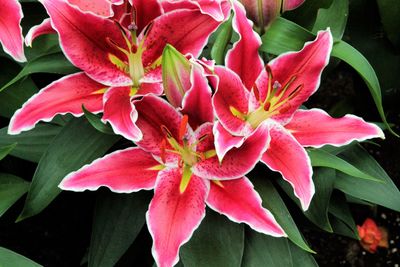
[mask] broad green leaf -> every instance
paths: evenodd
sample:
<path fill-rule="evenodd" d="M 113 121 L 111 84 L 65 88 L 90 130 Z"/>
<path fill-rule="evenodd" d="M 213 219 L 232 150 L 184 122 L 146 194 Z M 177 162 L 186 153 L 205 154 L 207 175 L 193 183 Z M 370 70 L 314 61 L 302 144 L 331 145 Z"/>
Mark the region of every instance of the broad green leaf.
<path fill-rule="evenodd" d="M 311 254 L 299 248 L 293 244 L 286 238 L 276 238 L 261 234 L 254 231 L 246 231 L 245 246 L 242 265 L 244 267 L 258 267 L 262 266 L 275 267 L 295 267 L 299 266 L 304 267 L 316 267 L 318 266 Z"/>
<path fill-rule="evenodd" d="M 313 34 L 300 26 L 281 17 L 276 19 L 267 32 L 262 37 L 263 44 L 260 48 L 261 51 L 267 52 L 276 55 L 290 51 L 296 51 L 301 49 L 306 41 L 309 41 L 315 38 Z M 374 70 L 366 58 L 357 50 L 350 45 L 343 41 L 337 41 L 334 44 L 331 56 L 335 57 L 344 61 L 357 71 L 362 77 L 369 89 L 381 118 L 392 134 L 398 136 L 390 127 L 385 116 L 382 104 L 381 89 L 378 79 Z"/>
<path fill-rule="evenodd" d="M 359 239 L 357 232 L 357 228 L 351 213 L 344 194 L 338 191 L 332 195 L 329 207 L 329 213 L 331 214 L 330 219 L 332 227 L 335 233 L 343 234 L 352 238 Z M 333 222 L 332 217 L 333 216 L 337 218 L 338 222 Z M 344 226 L 340 225 L 344 223 Z"/>
<path fill-rule="evenodd" d="M 271 211 L 279 225 L 283 228 L 289 239 L 298 246 L 304 250 L 310 252 L 314 252 L 307 244 L 304 240 L 302 236 L 286 206 L 284 202 L 281 198 L 279 194 L 271 182 L 267 178 L 263 179 L 261 178 L 259 179 L 253 179 L 252 182 L 254 183 L 256 191 L 259 193 L 262 199 L 263 206 L 270 211 Z"/>
<path fill-rule="evenodd" d="M 5 248 L 1 247 L 0 248 L 0 267 L 42 267 L 42 265 L 38 264 L 27 258 L 23 256 Z"/>
<path fill-rule="evenodd" d="M 329 219 L 334 233 L 337 234 L 345 236 L 350 238 L 357 239 L 357 237 L 356 235 L 348 225 L 343 222 L 343 221 L 336 217 L 331 214 L 330 213 Z"/>
<path fill-rule="evenodd" d="M 228 266 L 231 267 L 240 267 L 244 248 L 244 229 L 243 224 L 238 224 L 231 221 L 226 217 L 208 209 L 205 219 L 201 223 L 199 227 L 194 233 L 189 242 L 183 246 L 180 253 L 183 265 L 187 267 L 203 266 L 212 267 Z"/>
<path fill-rule="evenodd" d="M 97 130 L 105 134 L 114 135 L 115 135 L 114 131 L 112 129 L 110 124 L 108 123 L 106 123 L 106 124 L 101 121 L 101 116 L 94 114 L 89 111 L 82 105 L 82 109 L 86 118 L 93 127 Z"/>
<path fill-rule="evenodd" d="M 12 144 L 1 147 L 0 148 L 0 160 L 1 160 L 5 157 L 16 147 L 17 143 L 12 143 Z"/>
<path fill-rule="evenodd" d="M 329 221 L 328 216 L 328 211 L 330 199 L 332 193 L 335 176 L 335 171 L 331 169 L 327 168 L 318 168 L 314 170 L 313 179 L 315 188 L 315 192 L 308 210 L 303 213 L 309 220 L 322 229 L 328 232 L 332 232 L 332 228 Z M 278 179 L 278 183 L 286 193 L 298 206 L 301 210 L 301 205 L 299 199 L 294 195 L 293 190 L 290 184 L 282 179 Z"/>
<path fill-rule="evenodd" d="M 325 231 L 332 232 L 332 228 L 329 222 L 328 215 L 328 210 L 330 202 L 331 195 L 333 190 L 333 186 L 335 178 L 335 171 L 331 169 L 325 168 L 318 168 L 314 170 L 313 179 L 315 187 L 315 193 L 311 202 L 310 206 L 308 210 L 304 212 L 305 216 L 311 221 Z"/>
<path fill-rule="evenodd" d="M 224 22 L 218 29 L 216 33 L 216 39 L 212 47 L 211 52 L 211 58 L 215 60 L 215 63 L 219 65 L 223 65 L 225 61 L 225 56 L 232 37 L 233 30 L 232 25 L 232 15 L 231 15 L 228 21 Z"/>
<path fill-rule="evenodd" d="M 28 62 L 18 75 L 14 77 L 14 78 L 1 88 L 0 87 L 0 92 L 4 90 L 18 81 L 23 78 L 31 74 L 36 73 L 44 73 L 65 74 L 69 74 L 77 71 L 76 67 L 73 66 L 65 57 L 62 53 L 54 53 L 39 57 Z"/>
<path fill-rule="evenodd" d="M 400 48 L 400 36 L 398 30 L 400 26 L 400 6 L 398 0 L 377 0 L 381 21 L 388 37 L 393 44 L 398 48 Z"/>
<path fill-rule="evenodd" d="M 37 87 L 30 77 L 25 77 L 8 87 L 7 89 L 0 92 L 0 116 L 7 117 L 5 118 L 10 118 L 15 112 L 18 109 L 33 95 L 38 91 Z"/>
<path fill-rule="evenodd" d="M 342 159 L 328 152 L 321 149 L 311 149 L 307 151 L 312 163 L 312 166 L 317 167 L 326 167 L 335 169 L 355 177 L 374 181 L 376 182 L 380 182 L 382 181 L 365 173 L 358 169 L 354 166 Z"/>
<path fill-rule="evenodd" d="M 14 113 L 16 109 L 20 108 L 25 101 L 30 98 L 33 94 L 37 92 L 37 87 L 29 77 L 23 79 L 9 87 L 8 90 L 0 91 L 0 116 L 10 118 Z M 0 59 L 0 67 L 1 71 L 0 80 L 0 88 L 8 82 L 20 72 L 21 68 L 16 63 L 6 59 Z"/>
<path fill-rule="evenodd" d="M 312 30 L 313 33 L 317 33 L 319 29 L 320 30 L 324 30 L 328 27 L 330 27 L 332 34 L 335 39 L 341 39 L 343 35 L 344 31 L 346 27 L 349 10 L 349 5 L 348 0 L 333 0 L 331 5 L 329 8 L 325 9 L 322 8 L 318 10 L 318 12 L 316 20 Z"/>
<path fill-rule="evenodd" d="M 29 131 L 23 132 L 17 135 L 7 135 L 7 128 L 0 129 L 0 146 L 11 145 L 9 144 L 17 143 L 17 145 L 10 153 L 10 155 L 30 161 L 34 162 L 38 162 L 45 151 L 54 138 L 60 131 L 62 127 L 52 124 L 49 123 L 45 124 L 39 124 L 33 129 Z"/>
<path fill-rule="evenodd" d="M 350 45 L 345 42 L 341 41 L 334 44 L 331 56 L 336 57 L 342 60 L 348 64 L 360 74 L 369 89 L 381 118 L 387 127 L 390 132 L 396 136 L 399 137 L 392 129 L 388 123 L 386 119 L 382 104 L 381 88 L 380 87 L 379 81 L 373 68 L 365 57 L 356 49 Z"/>
<path fill-rule="evenodd" d="M 304 28 L 300 26 L 295 23 L 285 19 L 279 16 L 271 25 L 265 34 L 261 37 L 262 43 L 260 50 L 274 55 L 278 55 L 290 51 L 295 51 L 299 50 L 303 47 L 305 42 L 313 40 L 316 36 Z"/>
<path fill-rule="evenodd" d="M 40 160 L 32 181 L 25 204 L 24 208 L 18 220 L 21 220 L 30 217 L 39 213 L 51 203 L 51 202 L 61 191 L 58 186 L 62 179 L 69 173 L 74 171 L 100 157 L 120 138 L 116 136 L 105 135 L 95 130 L 85 119 L 81 118 L 70 121 L 53 140 Z"/>
<path fill-rule="evenodd" d="M 45 55 L 52 54 L 59 52 L 59 53 L 62 52 L 59 43 L 58 35 L 56 34 L 47 34 L 38 37 L 33 41 L 32 47 L 27 47 L 25 50 L 25 54 L 29 61 L 35 60 L 37 58 Z"/>
<path fill-rule="evenodd" d="M 0 173 L 0 217 L 18 200 L 21 196 L 27 192 L 29 187 L 29 183 L 24 180 L 23 179 L 10 174 Z M 1 256 L 0 261 L 1 263 Z"/>
<path fill-rule="evenodd" d="M 377 183 L 373 181 L 357 179 L 346 174 L 338 172 L 335 182 L 335 187 L 347 194 L 361 199 L 367 201 L 378 204 L 397 211 L 400 211 L 400 192 L 399 190 L 390 178 L 377 162 L 360 146 L 355 146 L 340 154 L 341 157 L 348 162 L 368 174 L 384 181 L 384 183 Z"/>
<path fill-rule="evenodd" d="M 287 12 L 285 12 L 282 16 L 298 24 L 307 29 L 311 30 L 316 20 L 317 14 L 318 16 L 318 11 L 323 8 L 328 8 L 332 4 L 332 0 L 307 0 L 299 7 L 294 10 Z"/>
<path fill-rule="evenodd" d="M 95 210 L 93 222 L 93 227 L 91 241 L 89 252 L 89 266 L 100 267 L 114 266 L 133 242 L 145 223 L 145 216 L 150 200 L 148 192 L 142 192 L 127 194 L 119 194 L 107 192 L 99 196 Z"/>

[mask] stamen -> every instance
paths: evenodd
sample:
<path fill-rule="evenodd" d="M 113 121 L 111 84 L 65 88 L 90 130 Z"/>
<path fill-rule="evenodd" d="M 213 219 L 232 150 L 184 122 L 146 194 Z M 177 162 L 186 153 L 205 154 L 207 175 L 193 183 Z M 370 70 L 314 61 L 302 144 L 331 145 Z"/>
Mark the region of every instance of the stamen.
<path fill-rule="evenodd" d="M 239 110 L 232 106 L 229 107 L 229 108 L 232 114 L 236 117 L 242 120 L 246 120 L 246 115 L 239 111 Z"/>
<path fill-rule="evenodd" d="M 106 42 L 112 47 L 120 51 L 126 55 L 128 58 L 129 56 L 129 52 L 127 50 L 120 47 L 119 47 L 117 43 L 110 38 L 108 37 L 106 37 Z"/>
<path fill-rule="evenodd" d="M 180 125 L 179 132 L 179 140 L 183 140 L 183 138 L 186 132 L 187 128 L 188 120 L 188 116 L 185 114 L 182 118 Z"/>
<path fill-rule="evenodd" d="M 169 130 L 165 125 L 161 125 L 161 130 L 166 138 L 171 138 L 173 137 L 171 132 Z"/>
<path fill-rule="evenodd" d="M 164 169 L 165 167 L 165 165 L 159 164 L 161 165 L 156 165 L 152 167 L 148 168 L 147 169 L 147 170 L 151 170 L 160 171 Z"/>
<path fill-rule="evenodd" d="M 253 88 L 254 95 L 257 101 L 260 101 L 260 98 L 258 86 L 255 84 L 254 83 Z"/>
<path fill-rule="evenodd" d="M 222 188 L 224 188 L 223 183 L 222 185 L 221 181 L 217 180 L 213 180 L 211 181 Z"/>
<path fill-rule="evenodd" d="M 161 142 L 160 147 L 160 157 L 162 162 L 165 163 L 166 161 L 166 141 L 164 138 Z"/>
<path fill-rule="evenodd" d="M 192 174 L 191 170 L 191 166 L 185 164 L 183 170 L 182 178 L 179 189 L 181 194 L 185 191 L 190 181 L 191 176 Z"/>

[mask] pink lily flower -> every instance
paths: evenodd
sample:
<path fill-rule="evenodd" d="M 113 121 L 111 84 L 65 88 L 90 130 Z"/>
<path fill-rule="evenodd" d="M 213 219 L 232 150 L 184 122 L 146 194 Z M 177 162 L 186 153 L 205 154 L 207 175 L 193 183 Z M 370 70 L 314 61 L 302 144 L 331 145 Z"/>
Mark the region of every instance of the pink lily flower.
<path fill-rule="evenodd" d="M 153 95 L 149 95 L 134 101 L 140 116 L 136 123 L 145 134 L 137 147 L 114 152 L 68 175 L 60 184 L 60 188 L 74 191 L 95 190 L 104 185 L 115 192 L 129 193 L 144 190 L 154 189 L 154 196 L 149 206 L 146 218 L 148 227 L 153 240 L 152 252 L 158 266 L 166 267 L 175 265 L 179 260 L 179 248 L 187 242 L 205 215 L 205 205 L 229 217 L 232 221 L 246 223 L 256 231 L 278 237 L 286 235 L 270 212 L 262 207 L 260 197 L 249 180 L 244 175 L 252 169 L 268 146 L 268 125 L 262 125 L 247 138 L 240 149 L 233 149 L 227 153 L 221 165 L 215 155 L 212 123 L 201 124 L 194 132 L 188 123 L 188 115 L 183 115 L 167 102 Z"/>
<path fill-rule="evenodd" d="M 247 12 L 248 17 L 254 22 L 256 27 L 262 31 L 264 31 L 280 14 L 285 12 L 291 10 L 295 9 L 305 2 L 305 0 L 245 0 L 239 0 L 244 6 Z"/>
<path fill-rule="evenodd" d="M 216 140 L 216 152 L 221 161 L 229 150 L 242 144 L 248 135 L 255 131 L 261 125 L 268 124 L 271 138 L 270 146 L 261 159 L 269 168 L 282 174 L 283 178 L 293 186 L 295 195 L 300 199 L 303 210 L 307 210 L 315 190 L 312 178 L 312 169 L 310 160 L 304 147 L 321 147 L 327 144 L 337 146 L 345 145 L 355 140 L 360 141 L 376 137 L 385 138 L 380 128 L 352 115 L 347 115 L 342 118 L 333 118 L 321 109 L 302 110 L 298 109 L 318 88 L 322 71 L 328 62 L 332 46 L 332 38 L 330 30 L 320 31 L 314 41 L 306 43 L 301 51 L 282 54 L 273 60 L 263 69 L 262 61 L 256 53 L 259 43 L 255 37 L 251 42 L 251 38 L 241 39 L 228 55 L 227 62 L 227 67 L 215 67 L 215 73 L 220 77 L 216 92 L 213 98 L 213 104 L 218 121 L 213 129 Z M 251 36 L 251 23 L 237 16 L 244 13 L 236 12 L 236 17 L 234 22 Z M 247 47 L 247 53 L 254 56 L 241 57 L 242 52 L 241 47 Z M 251 75 L 253 70 L 259 76 L 254 79 Z M 243 66 L 248 66 L 248 71 L 242 71 Z"/>
<path fill-rule="evenodd" d="M 133 6 L 127 3 L 123 5 L 114 5 L 115 16 L 119 21 L 97 15 L 92 12 L 87 12 L 62 0 L 41 0 L 50 16 L 51 27 L 58 32 L 62 48 L 65 54 L 72 63 L 84 71 L 80 73 L 67 76 L 51 84 L 30 99 L 21 109 L 16 112 L 10 122 L 9 133 L 14 134 L 33 128 L 38 121 L 48 121 L 58 114 L 70 113 L 80 117 L 83 113 L 81 109 L 82 103 L 90 111 L 94 113 L 103 112 L 103 122 L 110 122 L 115 132 L 130 140 L 137 141 L 142 138 L 142 133 L 135 123 L 138 115 L 132 100 L 147 94 L 153 93 L 158 95 L 162 93 L 162 80 L 160 66 L 161 55 L 165 45 L 169 43 L 182 53 L 190 53 L 197 57 L 205 45 L 209 36 L 219 25 L 222 21 L 215 20 L 213 16 L 201 11 L 196 5 L 191 8 L 178 8 L 165 13 L 161 13 L 161 7 L 156 0 L 146 1 L 131 1 Z M 229 1 L 223 1 L 223 18 L 228 17 L 230 8 Z M 80 84 L 81 87 L 65 85 Z"/>
<path fill-rule="evenodd" d="M 16 0 L 2 0 L 0 3 L 0 9 L 2 14 L 0 17 L 0 42 L 5 52 L 13 57 L 17 61 L 22 62 L 26 61 L 24 53 L 23 39 L 22 30 L 20 23 L 23 17 L 22 9 L 20 3 Z"/>

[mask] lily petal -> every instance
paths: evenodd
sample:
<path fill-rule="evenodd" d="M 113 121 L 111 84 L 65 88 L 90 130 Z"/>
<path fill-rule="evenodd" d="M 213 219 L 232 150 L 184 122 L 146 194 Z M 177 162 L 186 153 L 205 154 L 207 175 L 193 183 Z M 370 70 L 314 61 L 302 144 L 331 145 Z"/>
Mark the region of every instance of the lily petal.
<path fill-rule="evenodd" d="M 215 112 L 216 115 L 221 124 L 233 135 L 245 135 L 252 131 L 251 127 L 245 122 L 244 118 L 240 118 L 238 115 L 233 113 L 247 114 L 249 102 L 249 91 L 243 86 L 242 82 L 236 73 L 224 67 L 215 67 L 215 72 L 219 79 L 216 91 L 212 99 Z"/>
<path fill-rule="evenodd" d="M 214 111 L 212 106 L 211 93 L 212 95 L 211 89 L 208 84 L 207 78 L 203 68 L 198 64 L 192 61 L 192 68 L 190 77 L 191 87 L 186 93 L 182 101 L 182 113 L 188 115 L 189 119 L 189 123 L 192 128 L 195 129 L 200 125 L 207 122 L 214 122 Z"/>
<path fill-rule="evenodd" d="M 207 182 L 200 178 L 193 175 L 185 191 L 181 193 L 179 188 L 181 183 L 182 173 L 179 169 L 171 169 L 160 172 L 156 184 L 154 196 L 150 204 L 147 214 L 147 224 L 151 235 L 153 239 L 153 244 L 152 253 L 158 267 L 170 267 L 176 264 L 179 260 L 179 248 L 190 239 L 194 231 L 200 224 L 205 215 L 205 202 L 209 189 Z"/>
<path fill-rule="evenodd" d="M 295 9 L 304 3 L 305 0 L 282 0 L 282 12 L 283 12 Z"/>
<path fill-rule="evenodd" d="M 269 211 L 262 207 L 262 201 L 260 196 L 254 189 L 253 185 L 247 177 L 227 181 L 218 181 L 218 183 L 210 182 L 210 191 L 206 202 L 208 206 L 214 210 L 227 216 L 231 220 L 238 223 L 246 223 L 253 229 L 261 233 L 277 237 L 286 236 L 283 230 L 276 221 L 273 215 Z"/>
<path fill-rule="evenodd" d="M 262 29 L 268 26 L 276 17 L 280 15 L 281 8 L 281 4 L 282 0 L 240 0 L 245 7 L 248 16 L 255 24 L 258 28 Z"/>
<path fill-rule="evenodd" d="M 121 135 L 126 138 L 135 142 L 140 141 L 143 135 L 139 128 L 136 126 L 135 122 L 137 121 L 138 115 L 136 110 L 131 101 L 130 93 L 132 88 L 128 87 L 112 87 L 105 93 L 104 98 L 104 113 L 102 119 L 103 122 L 110 122 L 115 132 L 116 133 Z"/>
<path fill-rule="evenodd" d="M 155 0 L 132 0 L 131 3 L 134 7 L 136 14 L 136 25 L 138 28 L 138 32 L 140 32 L 153 20 L 157 17 L 161 15 L 161 7 L 159 1 Z"/>
<path fill-rule="evenodd" d="M 341 118 L 333 118 L 323 110 L 319 109 L 312 109 L 310 110 L 299 110 L 295 112 L 289 124 L 285 125 L 285 128 L 290 131 L 299 143 L 303 146 L 320 147 L 327 144 L 331 145 L 340 146 L 348 144 L 355 140 L 360 141 L 377 137 L 384 138 L 384 135 L 381 129 L 377 126 L 373 124 L 365 122 L 362 118 L 357 117 L 353 115 L 347 115 Z"/>
<path fill-rule="evenodd" d="M 111 153 L 102 158 L 96 160 L 90 164 L 83 167 L 79 170 L 71 173 L 63 179 L 59 187 L 64 190 L 68 190 L 80 192 L 85 190 L 89 190 L 93 191 L 102 186 L 106 186 L 114 192 L 125 193 L 135 192 L 141 190 L 149 190 L 154 188 L 155 182 L 159 171 L 156 167 L 160 165 L 150 154 L 136 147 L 122 150 Z"/>
<path fill-rule="evenodd" d="M 49 18 L 47 18 L 40 24 L 35 26 L 30 29 L 25 38 L 25 45 L 31 47 L 34 40 L 38 37 L 42 35 L 49 34 L 58 33 L 52 28 L 51 23 Z"/>
<path fill-rule="evenodd" d="M 178 140 L 180 125 L 182 119 L 182 115 L 176 111 L 174 107 L 164 100 L 153 95 L 148 95 L 139 100 L 134 101 L 134 104 L 139 115 L 136 124 L 144 134 L 143 139 L 137 143 L 138 146 L 158 156 L 160 155 L 160 145 L 165 138 L 162 128 L 163 127 L 167 128 L 175 139 Z"/>
<path fill-rule="evenodd" d="M 109 44 L 110 40 L 123 48 L 126 46 L 121 31 L 115 23 L 108 19 L 97 16 L 91 13 L 84 12 L 62 0 L 39 0 L 42 2 L 50 16 L 52 27 L 59 33 L 60 43 L 63 50 L 68 59 L 76 66 L 84 71 L 91 78 L 106 85 L 113 86 L 123 86 L 132 84 L 130 77 L 122 70 L 112 63 L 110 56 L 112 55 L 124 60 L 124 54 L 113 47 Z"/>
<path fill-rule="evenodd" d="M 215 140 L 215 148 L 219 161 L 222 162 L 222 160 L 226 153 L 235 147 L 238 148 L 242 145 L 245 139 L 245 137 L 241 136 L 234 136 L 229 133 L 217 120 L 214 124 L 213 128 L 213 132 Z"/>
<path fill-rule="evenodd" d="M 228 152 L 225 155 L 221 163 L 216 156 L 200 161 L 191 168 L 194 174 L 205 179 L 218 180 L 227 180 L 239 178 L 243 176 L 252 170 L 268 147 L 270 141 L 269 132 L 269 125 L 263 123 L 247 138 L 239 148 L 233 148 Z M 213 145 L 214 143 L 211 133 L 208 138 L 199 144 L 197 148 L 197 152 L 203 152 L 213 147 L 214 146 L 206 146 L 206 141 Z M 194 133 L 198 136 L 196 139 L 200 136 L 204 136 L 207 131 L 210 133 L 212 132 L 212 124 L 208 124 L 207 130 L 200 128 Z"/>
<path fill-rule="evenodd" d="M 258 50 L 261 44 L 261 40 L 258 34 L 253 31 L 253 23 L 246 18 L 246 12 L 242 4 L 235 0 L 233 4 L 234 15 L 232 23 L 233 29 L 239 34 L 239 40 L 234 45 L 232 49 L 227 53 L 226 62 L 226 66 L 238 74 L 246 88 L 250 90 L 262 69 L 264 64 L 258 52 Z"/>
<path fill-rule="evenodd" d="M 262 155 L 262 161 L 272 170 L 280 172 L 285 180 L 289 182 L 294 189 L 294 193 L 300 200 L 303 210 L 307 210 L 315 191 L 314 185 L 312 179 L 312 169 L 310 160 L 305 150 L 287 130 L 277 123 L 274 123 L 271 127 L 270 131 L 271 139 L 269 149 Z"/>
<path fill-rule="evenodd" d="M 83 114 L 82 107 L 83 104 L 88 111 L 95 113 L 101 112 L 103 109 L 102 96 L 103 98 L 104 85 L 98 83 L 94 81 L 82 72 L 66 76 L 52 83 L 33 96 L 23 105 L 21 109 L 17 110 L 11 119 L 9 127 L 9 134 L 15 134 L 32 129 L 40 121 L 50 121 L 58 114 L 63 114 L 70 113 L 75 116 L 80 116 Z"/>
<path fill-rule="evenodd" d="M 229 15 L 230 7 L 229 1 L 220 0 L 214 1 L 216 0 L 188 0 L 190 1 L 184 0 L 165 0 L 161 2 L 164 12 L 169 12 L 178 9 L 199 9 L 204 14 L 210 15 L 217 21 L 221 21 L 226 19 Z"/>
<path fill-rule="evenodd" d="M 304 102 L 318 89 L 320 82 L 321 74 L 324 68 L 328 63 L 333 42 L 330 30 L 323 31 L 319 31 L 317 37 L 314 41 L 306 43 L 300 52 L 290 52 L 279 56 L 273 60 L 268 64 L 272 72 L 273 79 L 272 84 L 280 84 L 279 88 L 274 95 L 283 94 L 277 104 L 284 104 L 278 108 L 279 113 L 272 118 L 282 122 L 287 121 L 300 106 Z M 257 84 L 261 96 L 266 94 L 260 92 L 267 89 L 268 86 Z"/>
<path fill-rule="evenodd" d="M 0 17 L 0 42 L 2 45 L 5 52 L 10 55 L 16 60 L 20 62 L 26 61 L 24 53 L 22 30 L 20 23 L 23 17 L 22 9 L 20 3 L 16 0 L 6 0 L 0 2 L 0 9 L 2 14 Z"/>
<path fill-rule="evenodd" d="M 89 1 L 85 0 L 67 0 L 71 5 L 77 6 L 80 10 L 84 11 L 91 12 L 94 14 L 104 17 L 112 17 L 113 15 L 112 4 L 110 1 L 106 0 L 93 0 Z"/>
<path fill-rule="evenodd" d="M 183 9 L 169 12 L 154 19 L 151 25 L 151 28 L 144 40 L 144 46 L 146 49 L 143 54 L 142 58 L 144 66 L 147 66 L 157 60 L 162 54 L 164 47 L 169 44 L 176 48 L 180 53 L 185 54 L 190 53 L 197 57 L 201 52 L 212 32 L 216 30 L 220 23 L 208 15 L 202 14 L 200 11 Z M 144 35 L 143 31 L 139 39 L 144 39 Z"/>

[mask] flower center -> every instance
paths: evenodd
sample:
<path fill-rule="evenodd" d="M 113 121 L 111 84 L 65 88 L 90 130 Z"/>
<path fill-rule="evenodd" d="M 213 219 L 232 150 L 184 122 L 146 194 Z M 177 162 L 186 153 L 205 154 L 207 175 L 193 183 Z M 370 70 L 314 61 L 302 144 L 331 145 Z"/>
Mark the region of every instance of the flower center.
<path fill-rule="evenodd" d="M 140 86 L 141 80 L 148 71 L 155 68 L 161 64 L 161 58 L 158 59 L 147 67 L 144 67 L 142 59 L 142 56 L 146 49 L 144 46 L 144 41 L 148 32 L 148 29 L 145 29 L 145 34 L 141 41 L 138 41 L 137 36 L 137 26 L 133 23 L 130 25 L 128 27 L 129 32 L 120 25 L 119 22 L 116 22 L 117 26 L 119 27 L 124 40 L 125 40 L 126 48 L 122 47 L 111 39 L 107 39 L 108 43 L 113 47 L 124 54 L 127 58 L 122 59 L 111 53 L 109 53 L 108 58 L 115 66 L 129 75 L 132 81 L 132 90 L 131 95 L 135 94 Z M 147 28 L 151 28 L 151 24 L 150 26 Z"/>
<path fill-rule="evenodd" d="M 180 186 L 180 192 L 183 193 L 189 184 L 192 173 L 191 168 L 194 165 L 199 161 L 207 159 L 216 155 L 215 150 L 207 151 L 203 153 L 196 151 L 196 147 L 199 143 L 208 138 L 208 134 L 201 137 L 193 143 L 190 143 L 187 137 L 186 137 L 188 121 L 188 116 L 184 115 L 181 122 L 178 137 L 178 141 L 174 138 L 169 130 L 163 125 L 161 128 L 166 138 L 161 142 L 161 159 L 165 164 L 166 160 L 166 152 L 171 153 L 179 155 L 179 160 L 178 165 L 182 170 L 182 178 Z M 171 147 L 167 150 L 167 144 Z"/>
<path fill-rule="evenodd" d="M 259 91 L 255 83 L 253 87 L 253 92 L 256 99 L 259 103 L 259 107 L 257 109 L 246 114 L 242 113 L 233 107 L 231 105 L 230 110 L 233 115 L 247 122 L 251 125 L 253 129 L 257 128 L 262 122 L 270 118 L 275 115 L 285 113 L 292 107 L 290 102 L 301 90 L 304 85 L 300 85 L 293 90 L 289 93 L 289 89 L 293 83 L 297 79 L 296 75 L 291 76 L 283 86 L 276 80 L 273 83 L 273 77 L 271 69 L 267 65 L 266 68 L 268 75 L 268 87 L 267 94 L 262 102 L 260 98 Z"/>

